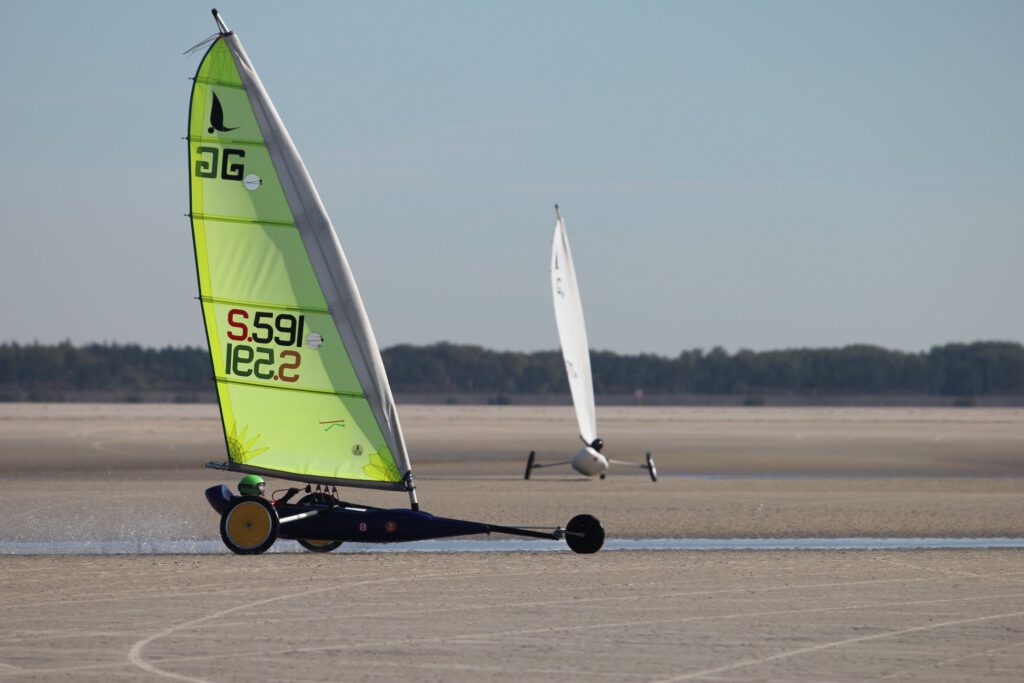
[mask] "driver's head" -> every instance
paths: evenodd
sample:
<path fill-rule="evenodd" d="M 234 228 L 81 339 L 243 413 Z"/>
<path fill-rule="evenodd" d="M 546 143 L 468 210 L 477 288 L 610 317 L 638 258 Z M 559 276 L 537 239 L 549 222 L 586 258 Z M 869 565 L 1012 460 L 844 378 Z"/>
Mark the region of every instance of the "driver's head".
<path fill-rule="evenodd" d="M 590 445 L 591 448 L 600 453 L 604 446 L 604 441 L 600 438 L 595 438 L 593 442 Z"/>
<path fill-rule="evenodd" d="M 265 491 L 266 485 L 264 479 L 258 475 L 250 474 L 242 478 L 238 485 L 238 490 L 241 495 L 263 496 Z"/>

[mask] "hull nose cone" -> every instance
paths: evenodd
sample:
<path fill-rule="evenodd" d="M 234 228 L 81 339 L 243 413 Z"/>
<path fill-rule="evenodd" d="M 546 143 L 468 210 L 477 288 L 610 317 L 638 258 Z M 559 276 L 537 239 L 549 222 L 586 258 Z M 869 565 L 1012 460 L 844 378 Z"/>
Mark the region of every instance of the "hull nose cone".
<path fill-rule="evenodd" d="M 571 465 L 576 471 L 586 476 L 595 476 L 606 473 L 608 466 L 608 460 L 600 453 L 588 446 L 583 448 L 572 458 Z"/>

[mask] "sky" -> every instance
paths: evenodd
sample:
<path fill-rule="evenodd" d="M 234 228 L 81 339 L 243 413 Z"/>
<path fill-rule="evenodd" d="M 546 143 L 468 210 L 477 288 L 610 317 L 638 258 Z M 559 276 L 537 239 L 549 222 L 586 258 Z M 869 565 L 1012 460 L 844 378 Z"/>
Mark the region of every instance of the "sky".
<path fill-rule="evenodd" d="M 379 344 L 451 342 L 508 350 L 557 349 L 548 268 L 556 202 L 566 218 L 592 349 L 674 356 L 684 349 L 830 347 L 862 342 L 911 352 L 958 340 L 1024 340 L 1024 87 L 1024 2 L 944 1 L 759 2 L 443 1 L 429 2 L 218 2 L 221 15 L 242 41 L 317 185 L 351 264 Z M 0 159 L 0 342 L 133 342 L 151 347 L 205 345 L 191 242 L 185 134 L 190 82 L 202 54 L 182 53 L 216 31 L 208 2 L 0 2 L 0 127 L 6 133 Z"/>

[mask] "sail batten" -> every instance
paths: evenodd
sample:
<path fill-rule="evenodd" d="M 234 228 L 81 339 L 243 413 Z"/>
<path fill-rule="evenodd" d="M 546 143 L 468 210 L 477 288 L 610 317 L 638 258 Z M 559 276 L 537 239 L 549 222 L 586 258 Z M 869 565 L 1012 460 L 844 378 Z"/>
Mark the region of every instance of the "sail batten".
<path fill-rule="evenodd" d="M 253 387 L 269 390 L 292 391 L 305 392 L 341 396 L 353 398 L 366 399 L 365 393 L 359 392 L 332 391 L 301 387 L 292 387 L 280 385 L 270 385 L 229 378 L 221 376 L 216 376 L 213 381 Z"/>
<path fill-rule="evenodd" d="M 243 90 L 242 84 L 235 82 L 199 77 L 194 77 L 195 82 L 213 86 L 233 88 Z"/>
<path fill-rule="evenodd" d="M 262 301 L 243 300 L 200 296 L 199 301 L 210 303 L 233 304 L 248 306 L 254 306 L 284 310 L 292 310 L 307 313 L 329 313 L 328 309 L 324 308 L 291 306 L 284 304 L 279 304 Z"/>
<path fill-rule="evenodd" d="M 262 141 L 233 138 L 217 138 L 201 136 L 191 136 L 187 139 L 191 142 L 205 143 L 204 142 L 223 144 L 257 146 L 265 146 Z"/>
<path fill-rule="evenodd" d="M 277 227 L 296 228 L 295 221 L 278 221 L 261 218 L 249 218 L 241 216 L 237 217 L 233 216 L 199 213 L 192 213 L 190 217 L 200 220 L 231 223 L 235 223 L 255 225 L 264 225 Z"/>
<path fill-rule="evenodd" d="M 382 361 L 349 266 L 320 198 L 285 128 L 235 33 L 221 33 L 205 53 L 194 80 L 188 135 L 193 234 L 201 300 L 231 469 L 300 480 L 389 489 L 406 488 L 411 468 Z"/>

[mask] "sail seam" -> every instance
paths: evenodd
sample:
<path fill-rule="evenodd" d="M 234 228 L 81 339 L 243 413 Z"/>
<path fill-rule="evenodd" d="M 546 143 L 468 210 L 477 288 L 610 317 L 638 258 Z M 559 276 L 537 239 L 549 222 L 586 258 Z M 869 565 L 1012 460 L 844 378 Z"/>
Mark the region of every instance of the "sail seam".
<path fill-rule="evenodd" d="M 219 215 L 198 213 L 192 213 L 191 217 L 198 220 L 221 222 L 282 227 L 296 227 L 295 222 L 253 219 L 242 217 L 235 217 Z"/>
<path fill-rule="evenodd" d="M 286 386 L 274 384 L 265 384 L 240 380 L 230 379 L 220 376 L 215 376 L 214 380 L 221 383 L 269 389 L 276 389 L 309 393 L 338 396 L 352 398 L 366 399 L 366 393 L 338 391 Z"/>
<path fill-rule="evenodd" d="M 309 307 L 294 305 L 275 304 L 269 303 L 217 297 L 203 295 L 199 297 L 201 302 L 206 303 L 236 305 L 290 311 L 297 311 L 305 313 L 311 313 L 330 314 L 329 308 Z"/>

